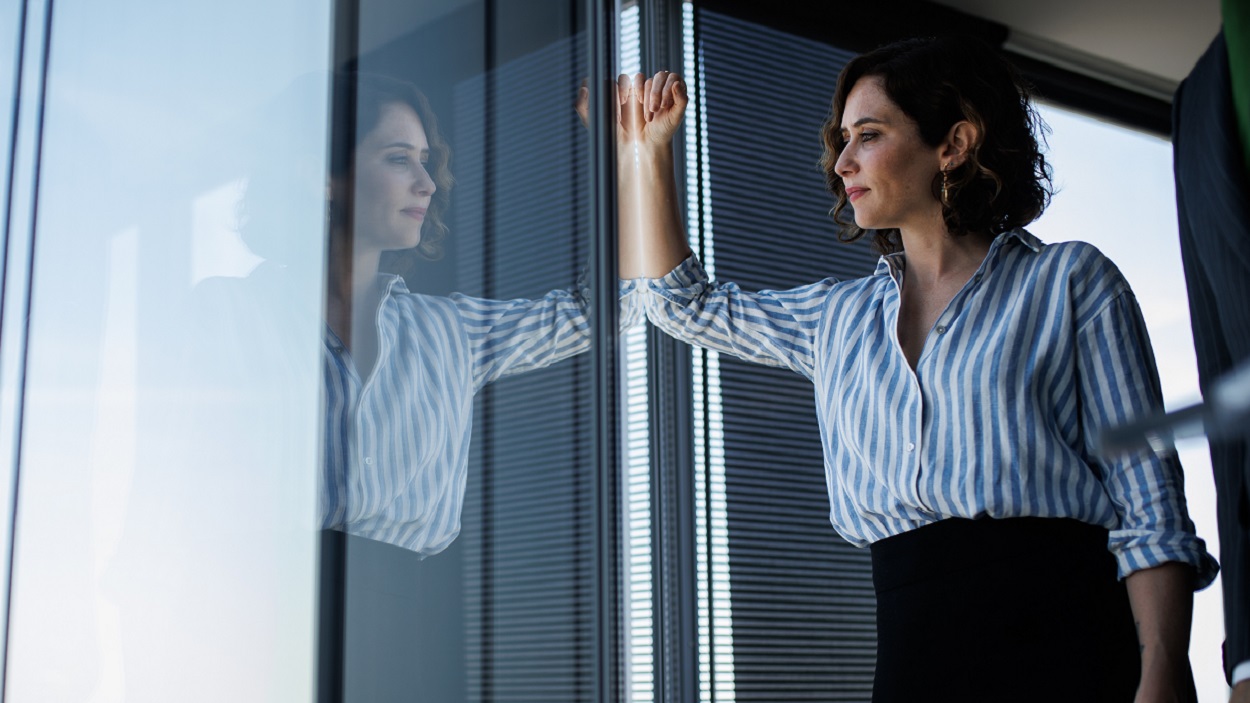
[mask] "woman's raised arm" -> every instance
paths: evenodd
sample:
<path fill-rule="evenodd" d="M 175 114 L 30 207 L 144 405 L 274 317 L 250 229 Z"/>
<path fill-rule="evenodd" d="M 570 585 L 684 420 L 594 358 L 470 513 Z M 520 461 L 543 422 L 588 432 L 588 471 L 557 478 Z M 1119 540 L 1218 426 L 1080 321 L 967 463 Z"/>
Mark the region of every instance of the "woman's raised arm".
<path fill-rule="evenodd" d="M 673 136 L 680 127 L 688 101 L 686 86 L 678 75 L 661 70 L 648 80 L 641 74 L 619 76 L 617 81 L 618 113 L 618 196 L 620 240 L 619 251 L 619 276 L 624 279 L 663 276 L 690 254 L 681 220 L 674 170 Z M 588 91 L 583 86 L 578 102 L 578 113 L 587 121 Z"/>
<path fill-rule="evenodd" d="M 621 101 L 620 128 L 618 135 L 618 178 L 620 218 L 619 273 L 622 278 L 652 278 L 665 275 L 690 254 L 686 232 L 682 224 L 674 172 L 673 136 L 682 125 L 688 98 L 685 84 L 678 75 L 662 71 L 644 82 L 642 74 L 618 77 L 618 95 Z"/>

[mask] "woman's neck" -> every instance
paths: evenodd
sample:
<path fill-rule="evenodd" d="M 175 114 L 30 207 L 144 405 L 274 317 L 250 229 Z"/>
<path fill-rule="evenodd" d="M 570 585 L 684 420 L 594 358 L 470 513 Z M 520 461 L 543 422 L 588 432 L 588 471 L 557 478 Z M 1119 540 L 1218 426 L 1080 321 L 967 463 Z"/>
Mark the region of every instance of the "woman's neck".
<path fill-rule="evenodd" d="M 979 267 L 989 250 L 994 237 L 988 233 L 972 233 L 960 236 L 951 236 L 943 225 L 940 229 L 935 228 L 923 233 L 900 230 L 908 276 L 923 286 L 939 283 L 950 278 L 966 278 Z"/>
<path fill-rule="evenodd" d="M 372 328 L 372 323 L 380 298 L 380 292 L 377 279 L 381 252 L 353 252 L 347 236 L 332 236 L 327 267 L 327 290 L 325 304 L 325 318 L 331 329 L 351 349 L 357 346 L 354 342 L 371 338 L 376 334 Z"/>
<path fill-rule="evenodd" d="M 346 236 L 332 236 L 328 262 L 327 291 L 329 300 L 335 300 L 350 307 L 354 301 L 365 301 L 375 284 L 379 270 L 381 251 L 352 251 L 352 245 Z"/>

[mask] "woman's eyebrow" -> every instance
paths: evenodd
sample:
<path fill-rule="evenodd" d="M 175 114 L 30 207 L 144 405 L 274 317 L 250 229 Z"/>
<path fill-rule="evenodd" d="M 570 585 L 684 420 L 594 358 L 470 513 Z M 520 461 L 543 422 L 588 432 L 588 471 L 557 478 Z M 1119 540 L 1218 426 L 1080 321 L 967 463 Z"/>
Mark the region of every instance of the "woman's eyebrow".
<path fill-rule="evenodd" d="M 392 142 L 382 147 L 383 149 L 396 148 L 401 148 L 409 150 L 415 150 L 416 148 L 414 145 L 406 142 Z"/>
<path fill-rule="evenodd" d="M 854 122 L 851 127 L 859 127 L 868 124 L 875 124 L 888 125 L 889 121 L 882 118 L 867 116 L 859 119 Z M 841 131 L 844 135 L 849 132 L 850 127 L 842 126 Z"/>

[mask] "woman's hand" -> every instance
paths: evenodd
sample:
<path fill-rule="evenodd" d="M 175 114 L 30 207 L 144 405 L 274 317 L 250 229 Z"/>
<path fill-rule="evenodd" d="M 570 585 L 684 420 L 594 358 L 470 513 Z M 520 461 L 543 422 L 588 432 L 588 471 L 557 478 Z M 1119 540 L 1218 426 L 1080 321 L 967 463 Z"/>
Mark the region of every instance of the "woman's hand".
<path fill-rule="evenodd" d="M 681 126 L 688 100 L 685 84 L 677 74 L 659 70 L 652 78 L 646 79 L 640 73 L 631 77 L 624 75 L 618 77 L 618 99 L 620 104 L 618 137 L 621 142 L 647 147 L 661 147 L 671 144 L 672 138 Z"/>
<path fill-rule="evenodd" d="M 617 135 L 618 149 L 617 160 L 619 233 L 619 272 L 622 278 L 657 277 L 668 273 L 690 253 L 680 214 L 682 204 L 676 186 L 673 138 L 682 125 L 688 98 L 685 84 L 678 75 L 662 70 L 646 81 L 642 74 L 620 76 L 617 81 L 618 128 Z M 588 91 L 584 85 L 579 95 L 578 110 L 584 122 L 588 119 Z"/>
<path fill-rule="evenodd" d="M 677 74 L 659 70 L 652 78 L 646 79 L 641 73 L 631 76 L 623 74 L 617 78 L 617 106 L 618 144 L 624 147 L 628 145 L 642 147 L 663 148 L 670 145 L 673 137 L 681 126 L 688 100 L 686 84 Z M 584 124 L 589 124 L 589 89 L 584 82 L 579 91 L 576 109 Z"/>

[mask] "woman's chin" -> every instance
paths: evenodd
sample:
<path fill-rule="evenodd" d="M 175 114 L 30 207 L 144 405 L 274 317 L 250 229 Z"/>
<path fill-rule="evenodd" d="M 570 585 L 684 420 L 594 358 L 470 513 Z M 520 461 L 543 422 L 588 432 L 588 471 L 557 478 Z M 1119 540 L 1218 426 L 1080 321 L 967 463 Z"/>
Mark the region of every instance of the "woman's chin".
<path fill-rule="evenodd" d="M 418 246 L 422 239 L 419 232 L 415 234 L 407 234 L 395 237 L 391 244 L 387 249 L 391 251 L 402 251 L 412 249 Z"/>

